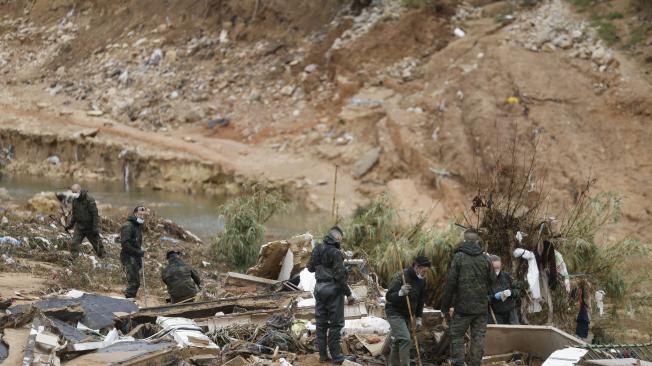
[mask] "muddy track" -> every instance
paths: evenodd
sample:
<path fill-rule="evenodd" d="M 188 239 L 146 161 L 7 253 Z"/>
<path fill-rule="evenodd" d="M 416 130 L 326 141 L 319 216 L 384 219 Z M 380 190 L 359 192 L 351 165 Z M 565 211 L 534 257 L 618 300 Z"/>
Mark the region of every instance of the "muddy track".
<path fill-rule="evenodd" d="M 77 143 L 91 146 L 90 150 L 107 149 L 117 159 L 112 161 L 110 155 L 103 156 L 111 167 L 104 178 L 121 179 L 120 168 L 128 160 L 127 155 L 140 162 L 136 169 L 142 170 L 140 177 L 136 176 L 141 185 L 148 185 L 163 189 L 184 190 L 192 188 L 213 193 L 225 193 L 219 186 L 230 183 L 265 182 L 282 189 L 295 199 L 303 200 L 308 207 L 330 211 L 332 200 L 334 165 L 306 156 L 299 156 L 279 153 L 265 147 L 245 145 L 234 141 L 205 137 L 198 133 L 189 136 L 196 142 L 189 142 L 177 137 L 142 131 L 108 119 L 87 117 L 83 111 L 73 111 L 71 115 L 63 117 L 47 111 L 32 110 L 5 104 L 0 106 L 0 136 L 3 140 L 22 139 L 26 151 L 16 151 L 17 163 L 29 156 L 29 163 L 43 162 L 49 154 L 57 154 L 57 145 L 70 147 Z M 338 192 L 339 212 L 343 215 L 351 213 L 363 200 L 355 190 L 356 183 L 350 175 L 340 171 L 337 188 Z M 74 133 L 84 129 L 99 129 L 97 137 L 90 139 L 76 139 L 72 137 Z M 206 170 L 200 174 L 174 177 L 175 172 L 187 172 L 194 169 Z M 83 155 L 79 163 L 97 165 L 99 157 L 85 161 Z M 44 135 L 48 137 L 49 144 L 42 143 Z M 118 154 L 125 149 L 131 154 Z M 156 174 L 148 170 L 157 170 Z"/>

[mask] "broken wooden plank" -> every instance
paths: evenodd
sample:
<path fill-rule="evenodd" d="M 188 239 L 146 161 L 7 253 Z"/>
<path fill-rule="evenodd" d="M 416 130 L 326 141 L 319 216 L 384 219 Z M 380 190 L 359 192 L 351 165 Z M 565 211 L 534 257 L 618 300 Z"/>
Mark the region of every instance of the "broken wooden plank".
<path fill-rule="evenodd" d="M 267 310 L 284 308 L 298 297 L 308 297 L 312 294 L 305 292 L 279 292 L 270 294 L 245 296 L 234 298 L 227 298 L 210 301 L 168 305 L 156 307 L 144 308 L 137 312 L 121 318 L 121 322 L 131 322 L 133 326 L 140 324 L 154 322 L 158 316 L 173 317 L 181 317 L 193 319 L 213 317 L 218 313 L 231 314 L 235 308 L 250 310 Z"/>
<path fill-rule="evenodd" d="M 260 277 L 254 276 L 233 272 L 228 272 L 227 277 L 225 281 L 227 285 L 236 286 L 245 286 L 253 284 L 259 286 L 270 286 L 278 284 L 280 282 L 277 280 L 272 280 Z"/>

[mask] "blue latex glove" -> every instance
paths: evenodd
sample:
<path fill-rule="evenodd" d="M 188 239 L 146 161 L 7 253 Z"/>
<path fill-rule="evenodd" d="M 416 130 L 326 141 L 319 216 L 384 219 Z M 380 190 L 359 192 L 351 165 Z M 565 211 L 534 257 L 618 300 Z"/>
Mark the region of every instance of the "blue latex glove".
<path fill-rule="evenodd" d="M 496 294 L 495 292 L 494 298 L 497 300 L 501 300 L 501 292 L 497 292 Z"/>

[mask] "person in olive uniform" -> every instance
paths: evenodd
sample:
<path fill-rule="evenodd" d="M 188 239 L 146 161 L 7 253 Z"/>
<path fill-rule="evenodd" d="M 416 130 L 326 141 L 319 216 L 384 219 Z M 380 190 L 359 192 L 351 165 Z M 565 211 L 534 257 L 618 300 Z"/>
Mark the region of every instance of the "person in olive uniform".
<path fill-rule="evenodd" d="M 71 256 L 74 260 L 79 254 L 80 246 L 84 238 L 88 239 L 99 258 L 103 258 L 105 255 L 103 244 L 100 237 L 100 219 L 96 203 L 93 197 L 88 194 L 87 190 L 83 190 L 79 184 L 74 184 L 70 187 L 73 196 L 72 207 L 72 212 L 68 223 L 65 229 L 68 231 L 74 228 L 74 231 L 71 243 Z"/>
<path fill-rule="evenodd" d="M 454 307 L 454 312 L 450 321 L 451 353 L 451 361 L 453 366 L 465 366 L 464 343 L 464 334 L 470 326 L 471 340 L 469 366 L 480 366 L 483 355 L 483 346 L 487 323 L 488 309 L 490 294 L 495 282 L 496 278 L 492 265 L 487 255 L 482 252 L 480 234 L 472 228 L 464 232 L 464 240 L 457 248 L 450 267 L 444 292 L 441 302 L 442 315 L 449 314 L 450 308 Z"/>
<path fill-rule="evenodd" d="M 140 285 L 140 271 L 143 265 L 142 260 L 144 253 L 142 249 L 142 225 L 144 224 L 147 211 L 146 207 L 138 206 L 133 210 L 133 214 L 128 217 L 126 222 L 122 226 L 120 234 L 121 250 L 120 257 L 127 279 L 127 286 L 124 292 L 125 298 L 135 298 Z"/>
<path fill-rule="evenodd" d="M 502 263 L 500 257 L 494 255 L 490 257 L 497 279 L 492 289 L 493 295 L 491 301 L 491 308 L 494 314 L 488 318 L 491 323 L 494 323 L 494 316 L 496 324 L 503 324 L 518 325 L 519 321 L 516 306 L 516 301 L 520 292 L 519 287 L 508 272 L 502 270 Z"/>
<path fill-rule="evenodd" d="M 180 259 L 182 253 L 177 251 L 167 251 L 166 258 L 169 264 L 162 270 L 161 275 L 163 281 L 166 285 L 172 303 L 185 302 L 192 302 L 201 285 L 199 276 L 197 271 Z"/>
<path fill-rule="evenodd" d="M 416 328 L 422 327 L 422 317 L 425 300 L 426 275 L 431 266 L 430 260 L 423 256 L 417 256 L 414 261 L 412 266 L 404 269 L 403 273 L 398 272 L 393 276 L 388 288 L 386 295 L 386 299 L 385 312 L 391 327 L 391 350 L 389 362 L 390 366 L 410 366 L 410 350 L 412 346 L 410 310 L 408 308 L 406 298 L 409 298 L 412 314 L 416 320 Z M 406 280 L 403 284 L 403 276 Z"/>
<path fill-rule="evenodd" d="M 342 355 L 340 342 L 341 332 L 344 326 L 344 309 L 345 295 L 351 304 L 356 300 L 347 283 L 347 273 L 344 263 L 343 255 L 340 249 L 343 236 L 343 232 L 337 225 L 329 230 L 322 243 L 314 248 L 307 268 L 311 272 L 315 273 L 316 283 L 314 294 L 316 302 L 315 314 L 316 324 L 316 342 L 320 356 L 320 362 L 332 362 L 336 364 L 342 364 L 347 358 Z M 327 355 L 330 350 L 330 359 Z"/>

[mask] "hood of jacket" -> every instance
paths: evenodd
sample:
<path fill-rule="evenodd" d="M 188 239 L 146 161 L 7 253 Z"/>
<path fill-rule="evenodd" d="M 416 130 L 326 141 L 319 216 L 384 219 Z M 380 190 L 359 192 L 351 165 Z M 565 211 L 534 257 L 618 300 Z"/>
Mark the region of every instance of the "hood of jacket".
<path fill-rule="evenodd" d="M 455 251 L 457 254 L 457 252 L 461 252 L 471 256 L 477 256 L 482 254 L 483 253 L 482 249 L 479 245 L 467 241 L 463 241 Z"/>
<path fill-rule="evenodd" d="M 133 215 L 129 215 L 127 219 L 130 223 L 131 222 L 136 225 L 140 225 L 137 220 L 137 217 L 136 216 L 132 214 Z"/>

